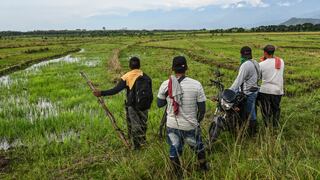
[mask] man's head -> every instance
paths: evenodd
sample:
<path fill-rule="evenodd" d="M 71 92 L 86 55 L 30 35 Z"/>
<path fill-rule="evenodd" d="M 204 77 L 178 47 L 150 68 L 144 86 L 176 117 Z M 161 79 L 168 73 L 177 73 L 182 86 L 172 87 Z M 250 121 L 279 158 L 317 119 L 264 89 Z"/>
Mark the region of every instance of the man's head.
<path fill-rule="evenodd" d="M 131 70 L 136 69 L 140 69 L 140 59 L 137 57 L 132 57 L 129 61 L 129 66 Z"/>
<path fill-rule="evenodd" d="M 174 57 L 172 64 L 172 70 L 177 74 L 184 74 L 188 68 L 186 58 L 183 56 L 176 56 L 178 57 Z"/>
<path fill-rule="evenodd" d="M 264 50 L 264 57 L 268 58 L 269 57 L 273 57 L 274 54 L 276 49 L 273 45 L 269 45 L 265 46 L 266 47 L 262 50 Z"/>
<path fill-rule="evenodd" d="M 246 46 L 242 47 L 240 52 L 241 54 L 241 58 L 250 59 L 252 59 L 252 51 L 250 47 Z"/>

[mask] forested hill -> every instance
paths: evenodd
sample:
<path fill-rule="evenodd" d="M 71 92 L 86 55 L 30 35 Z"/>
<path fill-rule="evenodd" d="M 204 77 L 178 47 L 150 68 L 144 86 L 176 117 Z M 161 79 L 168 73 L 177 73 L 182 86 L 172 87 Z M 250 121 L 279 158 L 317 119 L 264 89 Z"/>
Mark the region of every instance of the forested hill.
<path fill-rule="evenodd" d="M 293 18 L 289 19 L 289 20 L 285 22 L 280 24 L 281 25 L 291 26 L 292 25 L 299 25 L 299 24 L 301 25 L 306 23 L 310 23 L 315 25 L 316 24 L 320 24 L 320 19 L 306 18 Z"/>

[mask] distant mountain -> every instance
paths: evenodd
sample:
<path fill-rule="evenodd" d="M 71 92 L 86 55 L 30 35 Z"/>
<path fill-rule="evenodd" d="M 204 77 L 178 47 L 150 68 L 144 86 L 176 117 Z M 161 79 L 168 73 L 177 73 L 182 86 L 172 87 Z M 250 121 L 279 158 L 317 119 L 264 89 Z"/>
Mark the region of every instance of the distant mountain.
<path fill-rule="evenodd" d="M 307 23 L 318 24 L 320 24 L 320 19 L 308 18 L 293 18 L 289 19 L 289 20 L 285 22 L 280 24 L 281 25 L 288 25 L 286 26 L 295 25 Z"/>

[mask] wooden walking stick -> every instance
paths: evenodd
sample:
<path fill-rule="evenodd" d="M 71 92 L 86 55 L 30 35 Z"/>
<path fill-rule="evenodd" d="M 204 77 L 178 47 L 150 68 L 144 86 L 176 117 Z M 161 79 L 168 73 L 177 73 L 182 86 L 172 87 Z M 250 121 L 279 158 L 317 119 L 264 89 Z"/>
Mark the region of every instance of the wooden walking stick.
<path fill-rule="evenodd" d="M 104 110 L 108 118 L 109 118 L 112 125 L 114 129 L 117 133 L 119 137 L 126 147 L 130 148 L 131 146 L 129 142 L 126 138 L 124 133 L 118 126 L 116 122 L 115 118 L 108 108 L 107 107 L 103 98 L 101 97 L 97 97 L 99 103 Z M 96 89 L 92 82 L 90 81 L 88 77 L 84 72 L 80 72 L 81 76 L 85 79 L 90 88 L 93 92 L 97 90 Z"/>

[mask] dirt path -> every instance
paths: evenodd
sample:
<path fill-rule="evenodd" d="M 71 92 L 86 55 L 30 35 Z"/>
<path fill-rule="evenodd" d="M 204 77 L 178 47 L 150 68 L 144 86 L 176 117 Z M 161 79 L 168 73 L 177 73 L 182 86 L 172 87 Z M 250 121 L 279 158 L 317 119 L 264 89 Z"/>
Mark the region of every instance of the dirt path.
<path fill-rule="evenodd" d="M 117 48 L 113 50 L 113 52 L 111 56 L 112 57 L 108 59 L 107 69 L 112 71 L 116 73 L 120 73 L 122 69 L 121 67 L 120 58 L 121 53 L 127 49 L 131 49 L 130 48 L 135 46 L 139 46 L 144 43 L 152 42 L 163 41 L 161 40 L 149 40 L 145 41 L 139 41 L 130 45 L 127 45 L 121 48 Z"/>
<path fill-rule="evenodd" d="M 108 61 L 108 69 L 113 71 L 117 73 L 120 73 L 121 71 L 121 66 L 119 58 L 121 50 L 119 49 L 114 49 L 111 57 Z"/>

